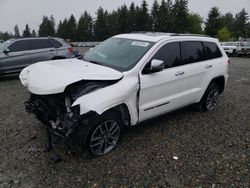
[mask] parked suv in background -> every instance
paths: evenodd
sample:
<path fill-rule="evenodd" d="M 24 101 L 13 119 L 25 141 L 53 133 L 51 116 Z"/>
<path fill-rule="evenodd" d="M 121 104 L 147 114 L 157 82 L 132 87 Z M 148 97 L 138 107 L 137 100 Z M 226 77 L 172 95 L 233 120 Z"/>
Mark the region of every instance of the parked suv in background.
<path fill-rule="evenodd" d="M 241 48 L 243 44 L 240 42 L 223 42 L 222 45 L 223 48 L 228 55 L 229 56 L 231 56 L 236 57 L 238 54 L 238 52 Z"/>
<path fill-rule="evenodd" d="M 5 74 L 20 72 L 23 68 L 33 63 L 50 60 L 71 58 L 74 57 L 73 52 L 73 48 L 66 42 L 60 38 L 52 38 L 29 38 L 13 39 L 6 41 L 0 45 L 0 75 Z"/>
<path fill-rule="evenodd" d="M 242 46 L 242 47 L 238 52 L 238 56 L 245 56 L 250 55 L 250 42 L 244 42 L 244 46 Z"/>
<path fill-rule="evenodd" d="M 56 135 L 69 140 L 71 144 L 82 149 L 86 147 L 91 154 L 99 156 L 110 152 L 117 144 L 122 134 L 123 126 L 133 126 L 141 122 L 152 118 L 195 103 L 200 110 L 209 111 L 214 109 L 228 79 L 228 67 L 229 59 L 217 39 L 201 36 L 160 33 L 134 33 L 117 35 L 101 43 L 78 59 L 43 62 L 31 65 L 23 70 L 20 75 L 21 82 L 32 95 L 25 105 L 28 112 L 34 113 L 41 122 L 46 125 L 50 135 Z"/>

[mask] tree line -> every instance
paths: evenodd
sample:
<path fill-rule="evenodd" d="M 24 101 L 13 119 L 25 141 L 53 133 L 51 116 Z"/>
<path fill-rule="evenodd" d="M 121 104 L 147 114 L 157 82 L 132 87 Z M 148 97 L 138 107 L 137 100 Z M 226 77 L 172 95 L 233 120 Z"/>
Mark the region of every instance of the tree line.
<path fill-rule="evenodd" d="M 53 16 L 43 16 L 42 22 L 39 26 L 38 33 L 34 30 L 31 30 L 27 23 L 24 30 L 21 35 L 17 24 L 14 28 L 14 34 L 7 32 L 0 32 L 0 39 L 16 38 L 23 37 L 32 37 L 41 36 L 39 37 L 55 36 L 74 41 L 102 41 L 114 35 L 122 33 L 128 33 L 134 31 L 146 31 L 180 33 L 184 33 L 205 34 L 210 36 L 219 38 L 221 41 L 232 40 L 238 40 L 239 37 L 246 38 L 250 37 L 250 24 L 248 14 L 244 8 L 240 12 L 235 15 L 229 12 L 225 14 L 221 14 L 219 8 L 215 7 L 211 8 L 205 21 L 203 19 L 199 14 L 191 12 L 188 8 L 188 0 L 162 0 L 160 3 L 156 0 L 154 2 L 150 10 L 148 6 L 147 2 L 143 0 L 140 6 L 131 3 L 130 6 L 123 5 L 116 10 L 109 12 L 101 7 L 97 10 L 95 19 L 86 11 L 80 16 L 79 20 L 76 20 L 73 14 L 68 18 L 59 21 L 57 27 Z"/>

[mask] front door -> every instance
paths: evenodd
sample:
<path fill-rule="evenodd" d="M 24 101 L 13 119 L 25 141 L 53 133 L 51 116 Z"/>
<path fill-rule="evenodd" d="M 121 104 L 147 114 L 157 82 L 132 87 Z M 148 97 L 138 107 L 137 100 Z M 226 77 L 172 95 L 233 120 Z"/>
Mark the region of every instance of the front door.
<path fill-rule="evenodd" d="M 142 73 L 140 76 L 140 81 L 141 89 L 140 87 L 139 106 L 139 121 L 142 121 L 178 108 L 182 106 L 183 86 L 183 77 L 185 73 L 181 65 L 180 50 L 180 42 L 171 42 L 173 43 L 168 43 L 161 47 L 155 54 L 152 59 L 156 59 L 164 61 L 165 69 L 162 71 L 154 73 Z M 149 61 L 149 63 L 144 69 L 151 65 Z"/>
<path fill-rule="evenodd" d="M 3 71 L 3 73 L 13 73 L 21 71 L 23 68 L 30 64 L 31 60 L 29 53 L 29 48 L 28 44 L 26 40 L 20 40 L 15 42 L 8 47 L 9 52 L 4 54 L 4 56 L 0 58 L 1 68 Z"/>

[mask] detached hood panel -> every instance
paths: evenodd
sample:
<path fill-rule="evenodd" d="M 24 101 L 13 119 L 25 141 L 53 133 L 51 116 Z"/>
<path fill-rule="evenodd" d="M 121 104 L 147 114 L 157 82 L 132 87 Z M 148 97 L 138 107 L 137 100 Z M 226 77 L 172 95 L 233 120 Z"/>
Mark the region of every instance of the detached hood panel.
<path fill-rule="evenodd" d="M 123 77 L 122 73 L 111 68 L 91 63 L 76 59 L 68 59 L 66 60 L 56 60 L 37 63 L 29 66 L 22 70 L 19 77 L 23 85 L 24 85 L 28 88 L 30 92 L 35 94 L 42 95 L 60 93 L 64 91 L 67 86 L 75 82 L 82 80 L 117 80 Z"/>

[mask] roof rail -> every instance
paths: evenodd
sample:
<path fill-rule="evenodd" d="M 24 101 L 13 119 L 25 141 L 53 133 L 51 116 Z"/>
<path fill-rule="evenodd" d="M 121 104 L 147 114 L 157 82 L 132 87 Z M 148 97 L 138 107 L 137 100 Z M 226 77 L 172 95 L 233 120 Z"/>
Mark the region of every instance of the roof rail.
<path fill-rule="evenodd" d="M 183 33 L 185 34 L 177 33 L 173 33 L 169 35 L 172 36 L 193 36 L 204 37 L 208 37 L 210 36 L 199 34 L 193 34 Z"/>
<path fill-rule="evenodd" d="M 137 34 L 135 33 L 144 34 L 169 34 L 171 33 L 161 32 L 147 31 L 132 31 L 131 33 Z"/>

